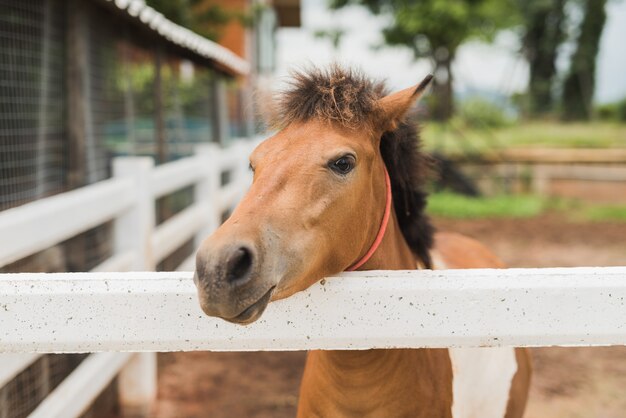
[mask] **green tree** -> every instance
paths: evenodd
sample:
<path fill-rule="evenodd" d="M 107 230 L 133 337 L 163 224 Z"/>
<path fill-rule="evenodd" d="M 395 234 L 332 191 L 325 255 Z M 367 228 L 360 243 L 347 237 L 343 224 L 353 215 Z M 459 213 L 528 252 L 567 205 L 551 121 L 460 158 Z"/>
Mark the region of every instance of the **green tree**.
<path fill-rule="evenodd" d="M 565 17 L 564 8 L 566 0 L 518 0 L 524 27 L 523 42 L 524 52 L 529 65 L 528 110 L 532 116 L 538 116 L 554 110 L 553 87 L 557 77 L 556 61 L 559 47 L 565 39 Z"/>
<path fill-rule="evenodd" d="M 365 6 L 374 14 L 390 14 L 393 18 L 383 32 L 385 44 L 408 47 L 412 50 L 416 59 L 425 57 L 432 60 L 435 70 L 435 76 L 433 90 L 433 116 L 440 120 L 447 120 L 453 114 L 453 84 L 452 63 L 459 47 L 462 43 L 473 37 L 491 40 L 500 29 L 509 27 L 520 20 L 514 0 L 331 0 L 330 7 L 336 9 L 351 4 L 359 4 Z"/>
<path fill-rule="evenodd" d="M 563 112 L 562 117 L 566 120 L 589 120 L 592 115 L 592 103 L 595 86 L 596 59 L 599 49 L 599 43 L 606 19 L 606 14 L 605 10 L 606 0 L 583 0 L 584 17 L 581 26 L 576 49 L 572 57 L 569 73 L 564 83 L 562 104 Z"/>

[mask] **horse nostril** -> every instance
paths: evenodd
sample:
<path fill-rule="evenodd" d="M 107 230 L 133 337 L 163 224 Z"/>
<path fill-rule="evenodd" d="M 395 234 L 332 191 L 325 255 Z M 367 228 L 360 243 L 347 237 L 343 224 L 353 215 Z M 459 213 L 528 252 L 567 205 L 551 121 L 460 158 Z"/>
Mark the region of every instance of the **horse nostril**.
<path fill-rule="evenodd" d="M 243 279 L 247 277 L 252 265 L 252 254 L 250 250 L 244 247 L 240 247 L 234 251 L 227 261 L 226 280 L 232 283 Z"/>

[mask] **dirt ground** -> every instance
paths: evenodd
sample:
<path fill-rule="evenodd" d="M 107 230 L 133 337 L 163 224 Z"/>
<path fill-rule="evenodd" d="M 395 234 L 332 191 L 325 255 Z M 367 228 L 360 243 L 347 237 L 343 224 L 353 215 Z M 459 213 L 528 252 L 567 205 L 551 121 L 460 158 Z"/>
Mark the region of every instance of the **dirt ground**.
<path fill-rule="evenodd" d="M 159 358 L 159 398 L 155 415 L 159 418 L 234 418 L 244 417 L 271 418 L 294 417 L 297 403 L 298 390 L 305 353 L 197 353 L 162 353 Z M 626 265 L 626 224 L 608 223 L 573 223 L 552 215 L 523 220 L 435 220 L 439 229 L 460 232 L 481 240 L 491 248 L 511 267 L 591 266 Z M 526 418 L 626 418 L 626 348 L 622 347 L 604 348 L 542 348 L 533 350 L 535 372 Z"/>

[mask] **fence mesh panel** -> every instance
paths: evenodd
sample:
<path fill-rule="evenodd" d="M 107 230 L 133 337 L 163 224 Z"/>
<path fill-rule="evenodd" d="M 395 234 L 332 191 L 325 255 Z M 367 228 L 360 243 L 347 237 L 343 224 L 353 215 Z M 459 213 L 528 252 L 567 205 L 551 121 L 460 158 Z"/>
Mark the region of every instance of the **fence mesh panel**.
<path fill-rule="evenodd" d="M 214 131 L 214 72 L 203 64 L 190 61 L 176 50 L 149 37 L 103 3 L 92 1 L 40 0 L 0 0 L 0 211 L 8 209 L 79 186 L 95 183 L 111 176 L 112 159 L 118 156 L 151 156 L 161 163 L 192 155 L 195 144 L 211 141 Z M 0 268 L 0 272 L 39 272 L 88 271 L 112 255 L 112 223 L 108 222 L 38 253 Z M 0 418 L 25 417 L 84 359 L 84 355 L 44 355 L 0 390 Z M 84 116 L 82 128 L 84 146 L 79 157 L 83 166 L 76 182 L 70 160 L 69 126 L 73 116 L 69 110 L 72 83 L 81 83 L 80 109 Z M 193 188 L 189 187 L 159 199 L 155 204 L 156 223 L 162 223 L 193 203 Z M 238 136 L 244 133 L 241 122 L 240 98 L 231 86 L 228 99 L 232 135 Z M 173 270 L 193 252 L 193 241 L 188 241 L 159 264 L 158 269 Z M 114 382 L 85 417 L 113 416 L 109 409 L 115 394 Z M 70 55 L 72 41 L 69 25 L 78 9 L 84 12 L 78 26 L 78 42 L 84 42 L 86 54 L 82 56 Z M 68 80 L 68 60 L 75 60 L 83 75 L 79 80 Z M 161 86 L 162 112 L 157 111 L 157 90 Z M 156 121 L 161 113 L 161 124 Z"/>
<path fill-rule="evenodd" d="M 64 70 L 65 41 L 64 34 L 65 3 L 60 0 L 26 0 L 22 1 L 0 0 L 0 98 L 0 207 L 1 211 L 61 191 L 64 185 L 64 167 L 65 107 Z"/>

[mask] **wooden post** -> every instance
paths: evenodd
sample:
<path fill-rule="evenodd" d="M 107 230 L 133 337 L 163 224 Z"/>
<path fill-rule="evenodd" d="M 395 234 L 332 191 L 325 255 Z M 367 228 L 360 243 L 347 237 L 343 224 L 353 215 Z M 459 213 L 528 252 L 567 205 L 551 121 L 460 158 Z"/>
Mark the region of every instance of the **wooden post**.
<path fill-rule="evenodd" d="M 69 0 L 66 8 L 67 17 L 66 82 L 67 94 L 67 151 L 65 185 L 65 190 L 72 190 L 88 184 L 88 131 L 89 109 L 86 105 L 89 85 L 88 80 L 88 61 L 87 28 L 88 11 L 86 2 L 79 0 Z M 65 265 L 71 270 L 83 270 L 88 263 L 86 253 L 88 246 L 86 238 L 83 234 L 70 240 L 64 245 Z"/>
<path fill-rule="evenodd" d="M 212 118 L 213 136 L 213 141 L 224 145 L 228 140 L 230 136 L 229 131 L 228 106 L 226 94 L 226 87 L 223 78 L 219 76 L 214 76 L 212 84 L 212 110 L 213 114 Z"/>
<path fill-rule="evenodd" d="M 0 387 L 0 418 L 8 418 L 9 408 L 8 392 L 6 386 L 2 387 Z"/>
<path fill-rule="evenodd" d="M 155 130 L 156 152 L 156 156 L 158 164 L 162 164 L 166 162 L 167 156 L 165 125 L 165 120 L 162 72 L 162 49 L 157 47 L 155 50 L 155 79 L 154 83 L 155 119 Z"/>
<path fill-rule="evenodd" d="M 66 176 L 66 188 L 70 190 L 85 184 L 86 178 L 86 134 L 85 111 L 83 104 L 84 91 L 86 72 L 85 64 L 87 60 L 86 42 L 84 34 L 83 25 L 86 14 L 84 2 L 77 0 L 69 0 L 67 7 L 67 50 L 66 59 L 68 112 L 67 126 L 68 134 L 68 152 Z"/>
<path fill-rule="evenodd" d="M 532 170 L 532 192 L 543 197 L 549 193 L 550 180 L 549 167 L 542 165 L 535 165 Z"/>
<path fill-rule="evenodd" d="M 126 157 L 113 160 L 113 173 L 115 177 L 132 177 L 137 195 L 137 200 L 133 208 L 123 215 L 115 220 L 114 229 L 114 249 L 116 255 L 131 251 L 135 254 L 132 270 L 139 271 L 152 271 L 156 268 L 152 252 L 152 236 L 155 226 L 155 213 L 154 202 L 150 185 L 151 171 L 154 167 L 154 161 L 148 157 Z M 156 353 L 136 353 L 121 371 L 119 377 L 119 390 L 120 400 L 123 416 L 128 417 L 149 417 L 157 392 L 157 362 Z"/>
<path fill-rule="evenodd" d="M 51 0 L 45 0 L 43 8 L 43 19 L 41 43 L 41 60 L 39 90 L 39 102 L 37 128 L 36 151 L 36 188 L 35 197 L 39 198 L 43 197 L 46 191 L 45 187 L 47 166 L 46 161 L 46 135 L 49 89 L 50 49 L 52 10 Z"/>

